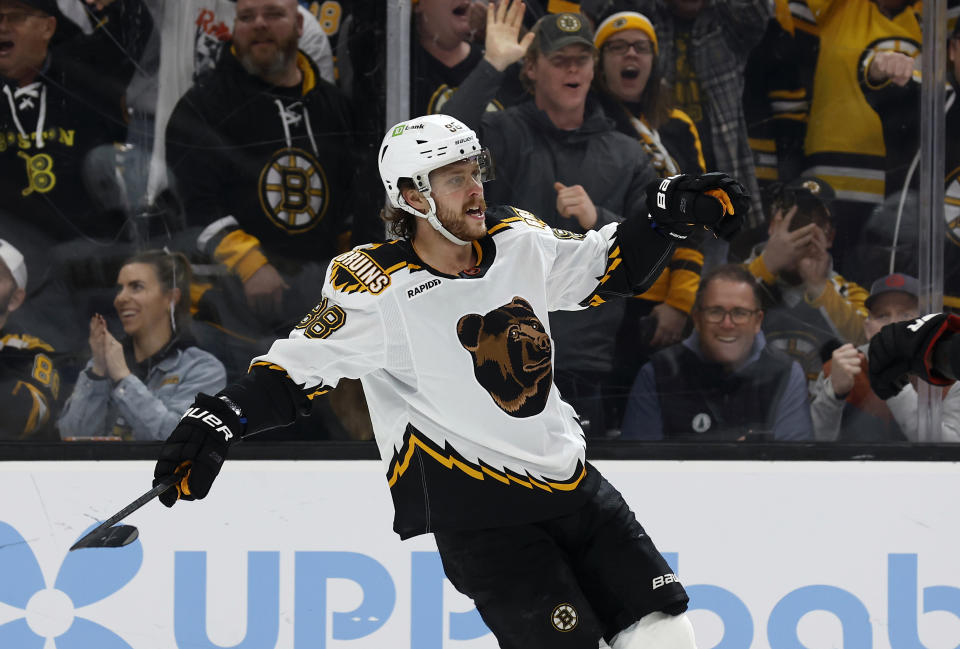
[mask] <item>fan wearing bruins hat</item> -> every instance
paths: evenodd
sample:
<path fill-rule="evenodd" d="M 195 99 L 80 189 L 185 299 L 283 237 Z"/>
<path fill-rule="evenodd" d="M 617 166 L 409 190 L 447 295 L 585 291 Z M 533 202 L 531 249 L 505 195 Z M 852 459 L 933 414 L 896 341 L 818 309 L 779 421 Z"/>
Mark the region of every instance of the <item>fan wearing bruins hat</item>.
<path fill-rule="evenodd" d="M 868 381 L 870 342 L 883 327 L 891 323 L 914 322 L 919 316 L 920 284 L 916 278 L 902 273 L 893 273 L 874 280 L 865 303 L 868 314 L 863 326 L 867 343 L 857 346 L 847 343 L 834 350 L 819 376 L 812 392 L 811 411 L 817 440 L 860 442 L 921 441 L 960 442 L 960 383 L 943 389 L 942 426 L 931 439 L 920 439 L 918 428 L 918 397 L 915 385 L 907 381 L 896 394 L 881 399 L 871 388 Z"/>
<path fill-rule="evenodd" d="M 621 496 L 585 458 L 585 436 L 573 410 L 554 385 L 554 343 L 547 314 L 554 309 L 577 309 L 644 291 L 660 271 L 675 244 L 696 228 L 708 227 L 725 237 L 738 228 L 750 203 L 741 186 L 723 173 L 655 179 L 640 219 L 615 222 L 581 233 L 552 227 L 529 211 L 508 205 L 487 205 L 484 185 L 494 178 L 490 155 L 472 129 L 453 117 L 440 114 L 411 119 L 391 126 L 378 149 L 379 171 L 388 200 L 383 214 L 397 240 L 357 247 L 333 259 L 314 306 L 292 330 L 252 363 L 250 373 L 212 397 L 201 393 L 163 445 L 153 476 L 157 481 L 176 476 L 176 486 L 159 496 L 165 505 L 206 497 L 235 439 L 290 422 L 314 398 L 348 376 L 362 380 L 394 509 L 394 530 L 404 539 L 433 532 L 447 578 L 473 601 L 502 649 L 579 649 L 588 647 L 694 649 L 685 590 Z"/>
<path fill-rule="evenodd" d="M 663 77 L 656 31 L 649 19 L 641 13 L 626 11 L 610 15 L 597 26 L 593 41 L 599 53 L 594 83 L 606 114 L 615 121 L 620 132 L 638 139 L 651 159 L 654 167 L 661 177 L 684 173 L 700 173 L 706 170 L 700 139 L 696 126 L 686 113 L 672 106 L 671 92 Z M 679 246 L 667 267 L 649 291 L 626 305 L 626 313 L 617 335 L 616 363 L 608 397 L 612 420 L 617 421 L 635 376 L 651 351 L 677 342 L 683 338 L 699 283 L 704 257 L 702 252 L 693 246 Z"/>
<path fill-rule="evenodd" d="M 724 171 L 740 179 L 751 193 L 754 206 L 751 225 L 759 225 L 762 215 L 753 157 L 749 144 L 743 101 L 745 67 L 753 48 L 760 42 L 772 13 L 773 1 L 766 0 L 634 0 L 629 7 L 643 14 L 656 26 L 658 53 L 664 76 L 672 89 L 675 106 L 683 110 L 696 124 L 700 137 L 707 169 Z"/>
<path fill-rule="evenodd" d="M 664 79 L 659 59 L 659 47 L 654 27 L 648 18 L 641 13 L 625 11 L 613 14 L 598 25 L 594 37 L 594 43 L 599 53 L 595 83 L 601 91 L 600 97 L 606 113 L 615 120 L 620 131 L 640 139 L 651 158 L 660 176 L 665 177 L 679 173 L 694 173 L 707 171 L 697 127 L 686 113 L 672 106 L 672 97 Z"/>
<path fill-rule="evenodd" d="M 834 272 L 830 252 L 835 232 L 831 208 L 836 193 L 824 180 L 811 176 L 802 176 L 773 189 L 771 204 L 772 215 L 767 227 L 767 240 L 755 246 L 746 266 L 760 281 L 764 312 L 763 329 L 769 344 L 786 352 L 799 361 L 812 385 L 822 367 L 822 349 L 834 342 L 859 344 L 864 342 L 863 321 L 867 314 L 864 305 L 867 294 L 866 289 Z"/>

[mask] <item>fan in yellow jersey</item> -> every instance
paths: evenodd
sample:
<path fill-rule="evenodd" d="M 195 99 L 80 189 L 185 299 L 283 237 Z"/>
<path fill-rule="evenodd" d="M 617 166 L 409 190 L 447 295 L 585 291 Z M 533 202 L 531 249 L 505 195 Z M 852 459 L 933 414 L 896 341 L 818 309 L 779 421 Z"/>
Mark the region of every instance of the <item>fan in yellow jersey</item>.
<path fill-rule="evenodd" d="M 796 29 L 819 34 L 819 45 L 805 145 L 808 167 L 805 173 L 822 178 L 834 188 L 838 199 L 834 210 L 837 233 L 834 255 L 838 271 L 855 281 L 867 283 L 872 277 L 863 277 L 852 250 L 860 237 L 863 224 L 874 206 L 882 202 L 884 196 L 885 148 L 880 119 L 864 98 L 859 81 L 860 72 L 878 52 L 896 51 L 913 56 L 919 52 L 921 40 L 921 3 L 902 0 L 806 0 L 809 11 L 794 13 Z M 950 0 L 949 5 L 957 5 L 956 0 Z"/>

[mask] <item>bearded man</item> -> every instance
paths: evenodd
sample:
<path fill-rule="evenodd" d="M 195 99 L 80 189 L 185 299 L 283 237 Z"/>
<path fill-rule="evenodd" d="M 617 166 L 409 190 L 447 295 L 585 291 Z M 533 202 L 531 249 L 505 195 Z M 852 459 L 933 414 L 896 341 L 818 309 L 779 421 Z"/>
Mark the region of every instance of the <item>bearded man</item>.
<path fill-rule="evenodd" d="M 337 88 L 322 79 L 315 64 L 297 47 L 304 26 L 295 0 L 238 0 L 232 44 L 224 48 L 213 74 L 188 90 L 175 107 L 165 135 L 168 159 L 191 232 L 200 253 L 220 271 L 209 284 L 213 287 L 195 300 L 199 319 L 214 326 L 200 331 L 215 334 L 210 343 L 232 371 L 245 372 L 247 356 L 264 350 L 267 341 L 288 328 L 313 304 L 313 288 L 321 282 L 328 260 L 349 248 L 353 175 L 356 169 L 353 118 L 347 99 Z"/>

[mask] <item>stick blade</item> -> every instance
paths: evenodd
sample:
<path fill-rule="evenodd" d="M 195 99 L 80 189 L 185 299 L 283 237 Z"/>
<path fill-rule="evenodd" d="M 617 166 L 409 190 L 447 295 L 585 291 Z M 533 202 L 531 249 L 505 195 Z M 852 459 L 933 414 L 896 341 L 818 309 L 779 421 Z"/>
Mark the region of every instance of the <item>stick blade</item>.
<path fill-rule="evenodd" d="M 115 547 L 122 547 L 128 545 L 136 540 L 139 535 L 139 531 L 135 526 L 127 525 L 116 525 L 111 527 L 97 527 L 93 531 L 76 542 L 69 550 L 71 551 L 86 548 Z"/>
<path fill-rule="evenodd" d="M 180 479 L 179 474 L 172 474 L 160 480 L 155 486 L 96 527 L 72 546 L 69 551 L 90 547 L 122 547 L 131 543 L 137 539 L 139 533 L 136 527 L 128 525 L 115 525 L 132 513 L 168 489 Z"/>

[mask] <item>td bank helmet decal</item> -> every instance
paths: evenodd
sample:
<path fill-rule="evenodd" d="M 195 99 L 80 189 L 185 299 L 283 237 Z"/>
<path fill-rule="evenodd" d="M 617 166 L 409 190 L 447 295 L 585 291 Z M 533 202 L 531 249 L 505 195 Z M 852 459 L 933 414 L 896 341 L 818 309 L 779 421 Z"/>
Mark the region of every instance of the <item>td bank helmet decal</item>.
<path fill-rule="evenodd" d="M 328 183 L 324 171 L 313 155 L 299 148 L 289 148 L 278 151 L 264 167 L 259 178 L 258 191 L 262 208 L 272 223 L 282 229 L 292 233 L 304 232 L 316 226 L 323 218 L 329 203 Z"/>
<path fill-rule="evenodd" d="M 467 314 L 458 320 L 457 333 L 462 346 L 471 354 L 476 379 L 504 412 L 515 417 L 528 417 L 541 413 L 545 407 L 552 383 L 551 342 L 545 328 L 527 301 L 515 296 L 510 303 L 492 310 L 485 315 Z"/>

